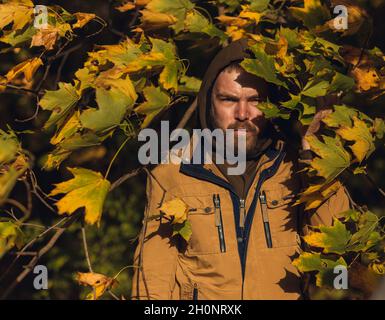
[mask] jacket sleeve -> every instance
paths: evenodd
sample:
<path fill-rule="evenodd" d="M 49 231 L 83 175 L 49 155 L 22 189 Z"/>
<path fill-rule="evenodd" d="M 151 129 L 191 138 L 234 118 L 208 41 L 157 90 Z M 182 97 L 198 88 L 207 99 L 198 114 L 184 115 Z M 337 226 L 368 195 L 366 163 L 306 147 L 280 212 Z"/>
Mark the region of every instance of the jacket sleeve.
<path fill-rule="evenodd" d="M 177 249 L 171 240 L 172 230 L 171 226 L 166 220 L 156 219 L 148 219 L 148 217 L 159 214 L 159 209 L 161 202 L 165 200 L 167 194 L 153 177 L 148 176 L 146 188 L 147 202 L 144 215 L 143 224 L 134 256 L 134 274 L 132 282 L 132 299 L 136 300 L 141 299 L 157 300 L 162 299 L 166 300 L 171 299 L 171 295 L 175 284 L 175 277 L 177 257 Z"/>

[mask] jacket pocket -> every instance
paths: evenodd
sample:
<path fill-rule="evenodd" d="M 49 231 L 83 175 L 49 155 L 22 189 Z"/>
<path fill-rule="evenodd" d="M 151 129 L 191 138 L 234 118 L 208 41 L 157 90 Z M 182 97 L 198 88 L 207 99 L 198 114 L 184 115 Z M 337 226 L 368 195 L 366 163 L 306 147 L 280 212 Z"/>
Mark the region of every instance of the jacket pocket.
<path fill-rule="evenodd" d="M 190 208 L 188 219 L 191 225 L 192 234 L 187 246 L 186 253 L 190 255 L 195 255 L 214 254 L 224 252 L 226 251 L 225 238 L 223 223 L 221 216 L 221 208 L 218 208 L 218 203 L 216 206 L 212 193 L 211 195 L 203 196 L 198 198 L 194 197 L 184 197 L 183 199 Z"/>
<path fill-rule="evenodd" d="M 259 200 L 262 214 L 263 228 L 265 233 L 266 245 L 269 248 L 294 246 L 299 244 L 299 238 L 297 230 L 298 212 L 298 206 L 293 206 L 296 199 L 294 195 L 288 190 L 284 188 L 277 188 L 275 189 L 260 191 Z"/>

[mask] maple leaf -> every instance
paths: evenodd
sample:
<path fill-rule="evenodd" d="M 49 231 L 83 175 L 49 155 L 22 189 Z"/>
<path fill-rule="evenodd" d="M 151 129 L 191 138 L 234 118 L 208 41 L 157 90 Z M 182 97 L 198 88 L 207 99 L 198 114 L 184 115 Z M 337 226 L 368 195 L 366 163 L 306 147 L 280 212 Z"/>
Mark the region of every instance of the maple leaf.
<path fill-rule="evenodd" d="M 191 224 L 188 220 L 186 220 L 182 223 L 173 224 L 173 231 L 172 236 L 180 235 L 187 243 L 191 237 L 192 233 L 192 229 Z"/>
<path fill-rule="evenodd" d="M 66 195 L 56 203 L 60 214 L 66 214 L 64 213 L 72 214 L 78 209 L 84 207 L 85 209 L 85 221 L 90 224 L 97 224 L 99 227 L 104 202 L 110 187 L 110 182 L 104 178 L 100 173 L 88 169 L 80 168 L 67 168 L 73 174 L 74 178 L 67 181 L 56 184 L 54 189 L 50 193 L 51 196 L 64 193 Z"/>
<path fill-rule="evenodd" d="M 202 33 L 206 34 L 211 37 L 217 37 L 221 40 L 222 44 L 226 39 L 224 32 L 217 28 L 214 24 L 210 23 L 208 19 L 198 12 L 199 11 L 194 10 L 187 13 L 185 21 L 185 31 L 193 32 L 198 33 Z"/>
<path fill-rule="evenodd" d="M 310 185 L 305 191 L 300 194 L 300 199 L 295 204 L 306 203 L 305 210 L 313 209 L 318 207 L 341 187 L 340 183 L 337 181 L 330 181 L 329 183 L 321 184 Z"/>
<path fill-rule="evenodd" d="M 93 292 L 87 295 L 86 300 L 96 300 L 102 296 L 106 290 L 111 289 L 119 283 L 115 278 L 111 278 L 99 273 L 90 272 L 86 273 L 77 272 L 76 278 L 79 284 L 86 286 L 92 286 Z"/>
<path fill-rule="evenodd" d="M 150 26 L 156 23 L 157 18 L 166 15 L 173 21 L 170 25 L 175 32 L 177 33 L 183 30 L 184 26 L 184 22 L 186 17 L 187 12 L 193 9 L 194 5 L 191 1 L 187 0 L 151 0 L 146 6 L 146 10 L 141 10 L 146 12 L 147 16 L 143 16 L 143 21 L 147 23 L 144 27 Z M 151 12 L 152 21 L 147 20 L 150 14 Z"/>
<path fill-rule="evenodd" d="M 102 131 L 111 128 L 120 124 L 127 112 L 131 110 L 137 98 L 137 95 L 134 87 L 128 75 L 125 79 L 104 79 L 96 89 L 96 101 L 98 105 L 98 109 L 86 109 L 80 116 L 80 121 L 84 127 L 96 131 Z"/>
<path fill-rule="evenodd" d="M 310 231 L 308 235 L 304 236 L 305 242 L 311 246 L 322 248 L 324 253 L 333 253 L 342 254 L 346 252 L 348 244 L 352 236 L 352 234 L 348 231 L 343 223 L 337 219 L 334 219 L 333 226 L 326 226 L 312 227 L 318 230 L 318 232 Z"/>
<path fill-rule="evenodd" d="M 159 211 L 163 213 L 166 217 L 171 218 L 172 218 L 172 224 L 180 224 L 184 223 L 187 219 L 188 211 L 189 209 L 187 205 L 184 201 L 179 198 L 175 198 L 173 199 L 168 201 L 162 204 L 162 205 L 159 209 Z"/>
<path fill-rule="evenodd" d="M 59 31 L 56 27 L 50 26 L 46 27 L 48 28 L 43 28 L 38 30 L 38 32 L 33 35 L 30 47 L 37 46 L 43 46 L 47 49 L 45 50 L 50 50 L 54 49 L 55 44 L 57 40 L 59 37 Z"/>
<path fill-rule="evenodd" d="M 21 29 L 32 20 L 33 12 L 34 5 L 32 1 L 28 0 L 5 0 L 0 6 L 0 29 L 2 29 L 9 24 L 13 22 L 12 30 L 17 30 Z"/>
<path fill-rule="evenodd" d="M 77 111 L 73 113 L 73 114 L 64 124 L 56 134 L 51 138 L 50 143 L 55 145 L 60 143 L 61 142 L 65 139 L 71 136 L 75 133 L 76 133 L 81 124 L 80 122 L 79 115 L 80 115 L 79 111 Z"/>
<path fill-rule="evenodd" d="M 368 127 L 365 122 L 359 119 L 358 117 L 354 116 L 353 119 L 354 125 L 351 127 L 344 126 L 336 130 L 337 134 L 338 134 L 344 139 L 348 141 L 353 141 L 354 143 L 350 148 L 357 159 L 361 162 L 374 151 L 375 147 L 374 146 L 374 139 Z"/>
<path fill-rule="evenodd" d="M 321 120 L 330 127 L 336 127 L 345 126 L 350 127 L 352 124 L 352 117 L 356 116 L 357 114 L 357 110 L 351 107 L 350 107 L 343 105 L 336 105 L 332 108 L 334 108 L 334 112 L 331 113 Z"/>
<path fill-rule="evenodd" d="M 349 153 L 345 150 L 339 137 L 337 136 L 334 138 L 327 136 L 322 135 L 324 142 L 321 142 L 315 135 L 310 135 L 305 138 L 310 145 L 311 150 L 315 152 L 318 156 L 312 160 L 310 164 L 312 168 L 316 170 L 318 175 L 326 179 L 326 183 L 329 182 L 335 178 L 344 170 L 350 166 L 351 157 L 350 157 Z"/>
<path fill-rule="evenodd" d="M 317 271 L 316 276 L 316 284 L 318 287 L 322 287 L 326 286 L 333 287 L 333 283 L 335 278 L 334 268 L 337 266 L 343 266 L 347 267 L 347 264 L 343 257 L 340 257 L 337 261 L 328 259 L 319 253 L 309 252 L 303 252 L 300 256 L 293 261 L 293 265 L 297 267 L 300 272 L 306 272 Z"/>
<path fill-rule="evenodd" d="M 143 89 L 143 93 L 146 101 L 137 107 L 135 111 L 141 114 L 145 114 L 146 116 L 141 126 L 143 128 L 147 127 L 151 122 L 154 117 L 170 104 L 171 100 L 168 94 L 159 87 L 150 86 Z"/>
<path fill-rule="evenodd" d="M 241 66 L 248 72 L 262 78 L 271 83 L 287 88 L 287 85 L 283 81 L 279 80 L 277 76 L 277 72 L 275 66 L 275 61 L 273 56 L 269 55 L 262 49 L 259 46 L 255 45 L 251 47 L 254 54 L 255 59 L 251 59 L 247 58 L 241 62 Z"/>
<path fill-rule="evenodd" d="M 39 102 L 39 105 L 45 110 L 50 110 L 51 114 L 44 126 L 45 129 L 55 124 L 60 125 L 60 124 L 80 99 L 75 87 L 72 84 L 60 82 L 59 84 L 59 89 L 51 91 L 47 90 L 43 97 Z"/>

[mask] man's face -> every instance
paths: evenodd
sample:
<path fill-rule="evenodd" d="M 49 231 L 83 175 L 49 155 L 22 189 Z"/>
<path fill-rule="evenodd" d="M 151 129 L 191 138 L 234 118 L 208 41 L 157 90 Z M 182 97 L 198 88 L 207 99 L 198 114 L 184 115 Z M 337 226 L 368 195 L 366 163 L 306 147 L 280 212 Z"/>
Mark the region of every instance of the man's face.
<path fill-rule="evenodd" d="M 235 142 L 238 138 L 238 134 L 243 134 L 236 129 L 246 129 L 246 152 L 251 154 L 254 150 L 258 139 L 265 127 L 267 122 L 262 112 L 258 109 L 258 105 L 261 101 L 265 101 L 267 93 L 267 88 L 265 83 L 258 78 L 248 73 L 242 69 L 223 70 L 218 76 L 214 84 L 211 96 L 212 109 L 211 114 L 214 127 L 222 129 L 234 129 L 235 133 Z"/>

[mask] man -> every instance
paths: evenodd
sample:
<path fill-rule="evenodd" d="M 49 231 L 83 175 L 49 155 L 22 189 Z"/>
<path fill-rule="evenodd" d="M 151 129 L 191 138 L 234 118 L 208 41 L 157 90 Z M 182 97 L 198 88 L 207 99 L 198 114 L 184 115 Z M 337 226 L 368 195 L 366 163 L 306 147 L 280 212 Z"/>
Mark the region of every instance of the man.
<path fill-rule="evenodd" d="M 242 175 L 227 175 L 226 164 L 163 164 L 156 167 L 148 177 L 146 217 L 159 214 L 159 207 L 165 202 L 175 198 L 181 198 L 191 210 L 188 215 L 192 228 L 192 235 L 188 243 L 181 244 L 184 240 L 172 237 L 171 223 L 164 219 L 146 219 L 135 255 L 136 268 L 133 280 L 132 298 L 138 299 L 302 299 L 301 278 L 291 261 L 301 250 L 301 236 L 306 230 L 306 225 L 332 225 L 333 216 L 349 208 L 349 202 L 343 186 L 312 213 L 304 213 L 301 206 L 292 206 L 299 193 L 304 187 L 299 171 L 298 156 L 293 147 L 283 140 L 279 133 L 258 108 L 258 104 L 269 96 L 267 84 L 260 79 L 247 73 L 237 63 L 248 56 L 246 40 L 241 40 L 233 43 L 219 52 L 210 65 L 204 78 L 198 98 L 200 124 L 202 128 L 246 129 L 246 145 L 247 159 L 246 172 Z M 308 148 L 304 140 L 303 147 Z"/>

